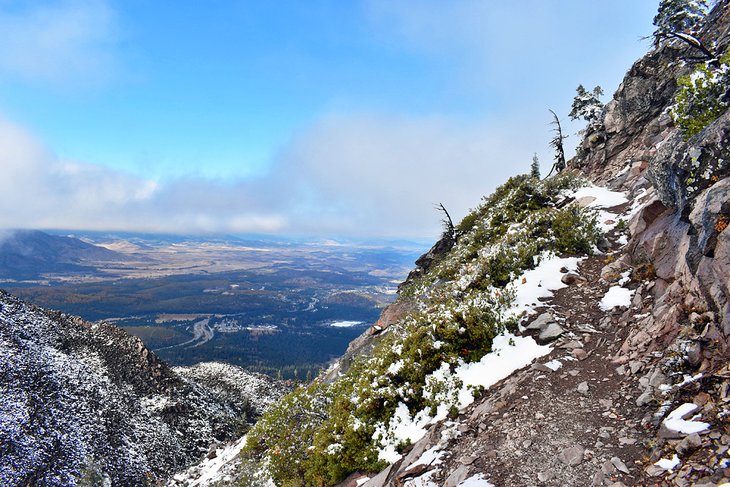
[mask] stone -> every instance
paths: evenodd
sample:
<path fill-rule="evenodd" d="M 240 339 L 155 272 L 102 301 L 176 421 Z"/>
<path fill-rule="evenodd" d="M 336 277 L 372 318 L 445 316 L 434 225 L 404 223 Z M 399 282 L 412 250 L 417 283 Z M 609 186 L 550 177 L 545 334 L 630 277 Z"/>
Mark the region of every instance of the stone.
<path fill-rule="evenodd" d="M 573 285 L 577 283 L 583 283 L 587 280 L 578 274 L 573 272 L 565 273 L 561 278 L 561 282 L 567 285 Z"/>
<path fill-rule="evenodd" d="M 550 324 L 556 322 L 554 317 L 551 313 L 547 312 L 541 314 L 534 320 L 525 327 L 525 329 L 530 330 L 543 330 Z"/>
<path fill-rule="evenodd" d="M 477 456 L 471 455 L 473 456 L 462 457 L 459 461 L 461 464 L 466 465 L 470 465 L 474 463 L 479 457 Z"/>
<path fill-rule="evenodd" d="M 649 385 L 655 388 L 659 388 L 660 385 L 667 383 L 667 377 L 662 373 L 661 369 L 657 367 L 653 372 L 650 377 L 649 381 Z"/>
<path fill-rule="evenodd" d="M 461 465 L 453 471 L 444 482 L 443 487 L 456 487 L 468 477 L 469 473 L 469 465 Z"/>
<path fill-rule="evenodd" d="M 629 367 L 631 371 L 631 374 L 634 375 L 638 373 L 643 367 L 642 363 L 638 361 L 632 361 L 629 363 Z"/>
<path fill-rule="evenodd" d="M 580 445 L 576 444 L 576 445 L 563 449 L 558 455 L 558 460 L 562 463 L 571 466 L 576 466 L 580 464 L 583 460 L 585 449 Z"/>
<path fill-rule="evenodd" d="M 675 447 L 675 451 L 681 456 L 683 456 L 696 449 L 702 446 L 702 440 L 699 434 L 695 433 L 689 435 L 680 441 Z"/>
<path fill-rule="evenodd" d="M 541 331 L 538 338 L 542 341 L 548 341 L 556 338 L 565 333 L 565 329 L 556 323 L 549 323 L 546 328 Z"/>
<path fill-rule="evenodd" d="M 615 474 L 617 470 L 613 463 L 607 460 L 607 461 L 603 462 L 601 469 L 604 475 L 609 476 L 611 476 Z"/>
<path fill-rule="evenodd" d="M 550 471 L 547 471 L 543 472 L 539 472 L 537 476 L 539 481 L 542 482 L 546 482 L 552 480 L 554 477 L 554 473 Z"/>
<path fill-rule="evenodd" d="M 658 465 L 650 464 L 645 470 L 648 476 L 653 477 L 661 476 L 666 470 L 663 468 L 658 466 Z"/>
<path fill-rule="evenodd" d="M 611 458 L 611 462 L 615 467 L 618 471 L 623 472 L 621 473 L 629 474 L 629 470 L 623 461 L 618 457 L 615 456 Z"/>
<path fill-rule="evenodd" d="M 589 387 L 587 381 L 582 381 L 584 382 L 579 383 L 577 387 L 577 391 L 583 395 L 587 395 L 589 391 Z"/>
<path fill-rule="evenodd" d="M 574 349 L 571 353 L 573 357 L 580 361 L 581 361 L 585 360 L 588 356 L 588 354 L 585 350 L 581 348 L 576 348 L 578 349 Z"/>

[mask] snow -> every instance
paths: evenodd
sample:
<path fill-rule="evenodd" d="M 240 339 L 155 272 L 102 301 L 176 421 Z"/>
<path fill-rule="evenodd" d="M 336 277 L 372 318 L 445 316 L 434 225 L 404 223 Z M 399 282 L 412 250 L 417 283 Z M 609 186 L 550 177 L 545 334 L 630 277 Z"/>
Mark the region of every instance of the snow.
<path fill-rule="evenodd" d="M 341 328 L 348 328 L 356 326 L 363 324 L 363 322 L 361 321 L 337 321 L 329 324 L 330 327 Z"/>
<path fill-rule="evenodd" d="M 629 307 L 631 304 L 631 299 L 634 293 L 634 290 L 630 290 L 619 286 L 612 286 L 607 292 L 601 300 L 599 305 L 602 311 L 609 311 L 614 308 L 620 306 Z"/>
<path fill-rule="evenodd" d="M 402 457 L 396 450 L 396 446 L 400 443 L 406 441 L 414 443 L 423 437 L 426 432 L 426 426 L 430 423 L 432 418 L 423 410 L 412 418 L 406 405 L 401 402 L 397 407 L 394 415 L 391 419 L 387 428 L 381 424 L 376 430 L 374 434 L 376 438 L 380 437 L 384 444 L 379 453 L 379 459 L 389 463 L 395 463 Z"/>
<path fill-rule="evenodd" d="M 542 255 L 539 265 L 534 269 L 526 271 L 511 284 L 516 293 L 513 307 L 511 312 L 515 317 L 524 312 L 528 314 L 534 313 L 534 308 L 541 306 L 539 298 L 549 298 L 554 294 L 551 292 L 568 286 L 561 282 L 562 275 L 560 270 L 564 267 L 571 271 L 576 271 L 579 263 L 582 259 L 574 257 L 561 258 L 548 253 Z"/>
<path fill-rule="evenodd" d="M 563 365 L 561 361 L 556 359 L 554 359 L 544 364 L 544 366 L 548 368 L 553 371 L 555 371 L 559 370 L 562 366 Z"/>
<path fill-rule="evenodd" d="M 370 480 L 370 477 L 363 477 L 357 480 L 356 481 L 356 487 L 362 486 Z"/>
<path fill-rule="evenodd" d="M 432 373 L 426 381 L 435 380 L 441 383 L 450 383 L 454 377 L 462 382 L 458 392 L 458 408 L 462 409 L 474 401 L 473 390 L 480 387 L 488 388 L 534 360 L 547 354 L 552 350 L 550 346 L 539 346 L 532 337 L 523 337 L 504 332 L 493 339 L 492 352 L 482 357 L 480 361 L 472 363 L 460 362 L 452 374 L 447 363 Z M 379 459 L 393 464 L 402 457 L 396 450 L 396 445 L 404 441 L 416 442 L 426 434 L 428 425 L 446 418 L 449 412 L 446 405 L 438 408 L 435 416 L 431 416 L 426 408 L 412 417 L 405 403 L 399 403 L 394 416 L 387 426 L 381 425 L 376 429 L 375 438 L 379 437 L 384 445 L 379 452 Z"/>
<path fill-rule="evenodd" d="M 431 470 L 416 478 L 410 479 L 406 481 L 403 485 L 403 487 L 439 487 L 439 484 L 435 483 L 432 479 L 433 476 L 436 472 L 436 470 Z"/>
<path fill-rule="evenodd" d="M 687 375 L 685 374 L 682 382 L 673 385 L 665 384 L 661 384 L 659 387 L 660 391 L 665 395 L 671 391 L 677 389 L 679 389 L 692 382 L 695 382 L 703 377 L 703 373 L 699 373 L 694 376 Z"/>
<path fill-rule="evenodd" d="M 212 459 L 205 459 L 198 465 L 199 475 L 195 480 L 187 485 L 187 487 L 204 487 L 224 479 L 226 473 L 224 467 L 229 464 L 232 460 L 235 460 L 240 452 L 246 444 L 247 436 L 244 436 L 236 442 L 221 449 L 216 450 L 217 456 Z"/>
<path fill-rule="evenodd" d="M 420 465 L 438 465 L 442 463 L 441 459 L 445 453 L 442 449 L 442 446 L 437 444 L 433 447 L 427 450 L 415 461 L 411 465 L 406 471 L 410 470 Z"/>
<path fill-rule="evenodd" d="M 671 459 L 661 459 L 653 464 L 665 470 L 671 470 L 678 466 L 680 462 L 679 457 L 675 453 Z"/>
<path fill-rule="evenodd" d="M 494 485 L 487 481 L 483 474 L 477 474 L 459 483 L 457 487 L 494 487 Z"/>
<path fill-rule="evenodd" d="M 623 204 L 629 201 L 623 192 L 612 191 L 604 187 L 594 186 L 588 186 L 576 190 L 572 195 L 575 199 L 587 198 L 591 197 L 596 198 L 587 205 L 589 208 L 609 208 Z"/>
<path fill-rule="evenodd" d="M 493 352 L 486 355 L 478 362 L 460 365 L 455 371 L 455 375 L 463 382 L 463 386 L 459 393 L 459 409 L 465 407 L 474 401 L 471 391 L 474 387 L 482 387 L 487 388 L 510 375 L 515 371 L 529 364 L 535 359 L 550 353 L 552 347 L 538 345 L 532 337 L 521 337 L 505 332 L 493 339 Z"/>
<path fill-rule="evenodd" d="M 698 406 L 692 403 L 685 403 L 680 406 L 670 413 L 663 421 L 664 426 L 671 431 L 686 434 L 698 433 L 704 431 L 710 427 L 710 424 L 705 422 L 690 420 L 684 420 L 683 417 L 696 410 Z"/>
<path fill-rule="evenodd" d="M 388 373 L 393 376 L 397 375 L 404 365 L 404 361 L 403 360 L 399 360 L 389 365 L 387 371 Z"/>

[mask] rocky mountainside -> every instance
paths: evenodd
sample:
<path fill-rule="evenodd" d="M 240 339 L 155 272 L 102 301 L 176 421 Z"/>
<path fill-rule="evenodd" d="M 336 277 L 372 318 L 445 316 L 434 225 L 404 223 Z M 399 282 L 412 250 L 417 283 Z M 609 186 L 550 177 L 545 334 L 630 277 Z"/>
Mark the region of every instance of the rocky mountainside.
<path fill-rule="evenodd" d="M 400 288 L 398 300 L 384 312 L 378 323 L 350 345 L 346 355 L 309 387 L 296 390 L 262 418 L 249 435 L 239 474 L 241 485 L 257 485 L 271 479 L 276 485 L 415 486 L 477 487 L 527 485 L 724 485 L 730 483 L 730 357 L 727 337 L 730 332 L 730 112 L 730 1 L 722 0 L 691 35 L 717 56 L 703 57 L 693 41 L 669 36 L 633 65 L 597 123 L 590 125 L 576 156 L 562 174 L 542 182 L 528 176 L 514 177 L 482 203 L 417 262 L 417 268 Z"/>
<path fill-rule="evenodd" d="M 38 308 L 0 291 L 0 484 L 5 486 L 134 485 L 153 484 L 203 456 L 214 442 L 230 439 L 255 419 L 269 403 L 285 393 L 285 388 L 268 377 L 247 373 L 235 367 L 219 364 L 200 364 L 195 367 L 172 370 L 145 347 L 140 340 L 111 325 L 87 323 L 75 317 Z"/>

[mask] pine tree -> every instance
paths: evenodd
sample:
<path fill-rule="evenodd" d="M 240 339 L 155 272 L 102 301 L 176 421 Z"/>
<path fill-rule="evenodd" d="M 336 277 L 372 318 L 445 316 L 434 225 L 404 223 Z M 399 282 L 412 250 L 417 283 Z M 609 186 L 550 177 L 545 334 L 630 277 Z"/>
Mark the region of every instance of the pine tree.
<path fill-rule="evenodd" d="M 571 120 L 584 119 L 588 124 L 587 129 L 597 129 L 601 124 L 604 105 L 600 100 L 600 96 L 604 95 L 601 86 L 596 86 L 590 93 L 581 85 L 579 85 L 576 90 L 577 94 L 574 98 L 569 116 Z"/>
<path fill-rule="evenodd" d="M 530 172 L 531 177 L 535 178 L 536 179 L 540 179 L 540 166 L 538 157 L 536 153 L 533 156 L 531 166 L 531 174 Z"/>
<path fill-rule="evenodd" d="M 706 0 L 661 0 L 658 10 L 653 22 L 657 29 L 654 34 L 656 41 L 660 40 L 663 36 L 669 33 L 690 33 L 705 16 L 708 10 L 708 6 Z"/>

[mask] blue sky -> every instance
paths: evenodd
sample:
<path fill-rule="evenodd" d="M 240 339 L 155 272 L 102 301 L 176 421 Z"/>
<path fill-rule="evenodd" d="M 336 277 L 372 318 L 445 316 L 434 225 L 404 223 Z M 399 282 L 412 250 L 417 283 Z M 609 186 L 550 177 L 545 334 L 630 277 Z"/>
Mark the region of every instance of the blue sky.
<path fill-rule="evenodd" d="M 504 3 L 495 0 L 229 1 L 58 0 L 33 2 L 0 0 L 0 160 L 6 171 L 0 186 L 0 226 L 183 232 L 259 232 L 334 235 L 431 236 L 438 233 L 438 216 L 431 205 L 442 201 L 458 218 L 508 176 L 528 170 L 532 153 L 537 152 L 546 171 L 550 165 L 548 107 L 566 118 L 576 85 L 603 85 L 608 99 L 633 61 L 650 47 L 639 38 L 650 33 L 657 2 L 650 0 L 531 0 Z"/>

